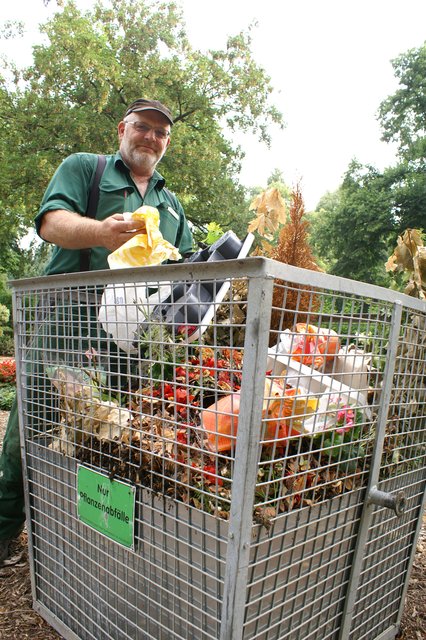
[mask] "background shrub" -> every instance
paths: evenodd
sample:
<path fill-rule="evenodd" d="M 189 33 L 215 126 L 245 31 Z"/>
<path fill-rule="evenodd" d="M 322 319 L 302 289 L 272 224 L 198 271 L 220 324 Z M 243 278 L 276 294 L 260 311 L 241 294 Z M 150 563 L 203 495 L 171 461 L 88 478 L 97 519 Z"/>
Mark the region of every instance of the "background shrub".
<path fill-rule="evenodd" d="M 15 359 L 11 358 L 4 360 L 0 361 L 0 383 L 15 384 L 16 380 L 16 364 Z"/>
<path fill-rule="evenodd" d="M 8 384 L 0 386 L 0 409 L 4 411 L 10 411 L 10 410 L 15 399 L 16 393 L 16 388 L 13 386 Z"/>

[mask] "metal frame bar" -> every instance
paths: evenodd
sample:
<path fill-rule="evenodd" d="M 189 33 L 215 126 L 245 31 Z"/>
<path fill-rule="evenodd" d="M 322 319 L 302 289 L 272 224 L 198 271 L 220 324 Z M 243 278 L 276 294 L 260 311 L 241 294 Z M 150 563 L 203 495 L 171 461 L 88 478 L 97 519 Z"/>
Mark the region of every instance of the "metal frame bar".
<path fill-rule="evenodd" d="M 16 392 L 17 390 L 16 399 L 18 409 L 21 459 L 23 474 L 24 478 L 28 477 L 27 459 L 26 452 L 26 441 L 24 429 L 23 400 L 23 392 L 20 383 L 23 375 L 21 358 L 16 358 Z M 12 293 L 12 300 L 14 312 L 14 346 L 16 355 L 21 353 L 21 347 L 20 340 L 21 332 L 16 328 L 23 323 L 24 314 L 20 297 L 17 290 L 13 288 Z M 32 529 L 31 508 L 28 482 L 24 482 L 24 493 L 26 520 L 26 526 L 28 534 L 28 555 L 30 568 L 34 566 L 34 551 Z M 31 570 L 31 589 L 34 609 L 37 603 L 37 596 L 35 582 L 35 578 Z"/>
<path fill-rule="evenodd" d="M 379 477 L 388 411 L 392 387 L 392 383 L 398 344 L 398 338 L 401 325 L 402 313 L 402 306 L 400 302 L 396 301 L 393 309 L 389 339 L 390 348 L 388 352 L 384 375 L 385 385 L 382 391 L 378 415 L 376 436 L 370 471 L 365 503 L 361 517 L 358 535 L 352 563 L 352 569 L 347 588 L 347 595 L 342 616 L 342 622 L 339 636 L 339 640 L 347 640 L 350 636 L 353 613 L 364 555 L 365 546 L 371 522 L 374 506 L 369 499 L 370 492 L 377 484 Z"/>
<path fill-rule="evenodd" d="M 42 289 L 46 291 L 59 288 L 68 288 L 81 285 L 104 286 L 108 283 L 119 284 L 126 282 L 146 282 L 163 279 L 175 282 L 188 279 L 208 279 L 211 273 L 211 268 L 214 263 L 214 272 L 219 279 L 224 278 L 244 276 L 250 278 L 267 276 L 314 287 L 318 287 L 369 298 L 373 297 L 381 301 L 393 303 L 397 301 L 409 308 L 425 312 L 425 302 L 409 296 L 383 287 L 311 270 L 303 269 L 262 257 L 252 257 L 243 259 L 201 263 L 176 263 L 171 270 L 170 265 L 110 270 L 104 270 L 67 274 L 59 274 L 9 281 L 10 286 L 21 292 Z"/>
<path fill-rule="evenodd" d="M 239 420 L 241 425 L 246 425 L 245 430 L 241 429 L 236 451 L 226 567 L 220 640 L 238 640 L 242 637 L 251 537 L 252 516 L 257 470 L 258 446 L 262 421 L 263 388 L 258 384 L 258 379 L 263 380 L 266 374 L 267 354 L 270 314 L 261 311 L 265 309 L 271 309 L 274 279 L 250 279 L 249 288 L 247 326 L 244 349 L 246 365 L 244 367 L 242 382 L 242 395 L 248 400 L 242 403 Z"/>
<path fill-rule="evenodd" d="M 408 569 L 405 581 L 403 592 L 402 591 L 400 606 L 396 623 L 397 629 L 399 629 L 405 605 L 405 601 L 409 585 L 410 577 L 414 561 L 417 551 L 417 543 L 423 524 L 423 516 L 426 506 L 426 482 L 424 489 L 422 503 L 419 510 L 419 515 L 416 528 L 413 537 L 413 541 L 411 551 L 408 562 Z"/>

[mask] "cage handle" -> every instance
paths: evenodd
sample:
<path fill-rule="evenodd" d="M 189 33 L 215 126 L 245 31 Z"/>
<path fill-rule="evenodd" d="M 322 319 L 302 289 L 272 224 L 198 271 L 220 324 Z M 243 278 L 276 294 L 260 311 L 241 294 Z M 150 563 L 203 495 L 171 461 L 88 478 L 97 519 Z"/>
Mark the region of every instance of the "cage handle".
<path fill-rule="evenodd" d="M 401 490 L 396 493 L 391 493 L 378 490 L 376 486 L 371 488 L 368 497 L 368 504 L 373 504 L 379 506 L 385 507 L 394 511 L 397 517 L 401 517 L 405 512 L 407 504 L 407 500 L 405 492 Z"/>

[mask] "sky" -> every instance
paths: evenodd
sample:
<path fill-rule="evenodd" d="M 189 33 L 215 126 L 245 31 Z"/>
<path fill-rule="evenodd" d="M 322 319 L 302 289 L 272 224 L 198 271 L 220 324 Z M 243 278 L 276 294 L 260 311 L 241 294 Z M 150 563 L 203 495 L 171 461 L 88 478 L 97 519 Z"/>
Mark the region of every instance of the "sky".
<path fill-rule="evenodd" d="M 272 102 L 282 112 L 286 126 L 282 131 L 277 127 L 271 127 L 272 144 L 269 149 L 252 134 L 236 135 L 235 140 L 246 153 L 240 178 L 243 185 L 266 187 L 267 179 L 275 169 L 280 170 L 286 183 L 291 187 L 300 184 L 307 211 L 315 208 L 322 195 L 338 188 L 351 160 L 355 158 L 364 164 L 370 164 L 381 170 L 395 163 L 395 147 L 380 140 L 381 132 L 376 113 L 381 103 L 399 87 L 390 61 L 409 50 L 422 46 L 426 40 L 426 0 L 180 0 L 190 42 L 195 49 L 225 48 L 227 38 L 256 23 L 252 33 L 253 57 L 265 70 L 274 88 Z M 25 41 L 14 45 L 9 40 L 5 49 L 9 57 L 22 64 L 31 62 L 31 47 L 38 37 L 38 25 L 47 19 L 55 7 L 54 0 L 45 9 L 42 0 L 15 0 L 14 4 L 2 2 L 0 10 L 1 23 L 9 19 L 22 19 L 26 25 Z M 79 7 L 87 8 L 92 4 L 91 0 L 77 0 Z"/>

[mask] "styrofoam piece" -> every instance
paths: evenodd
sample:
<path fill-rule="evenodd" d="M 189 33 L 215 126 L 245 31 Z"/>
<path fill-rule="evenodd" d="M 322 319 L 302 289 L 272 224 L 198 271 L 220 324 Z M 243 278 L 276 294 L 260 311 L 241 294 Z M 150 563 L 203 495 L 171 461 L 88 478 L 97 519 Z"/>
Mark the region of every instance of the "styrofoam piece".
<path fill-rule="evenodd" d="M 365 390 L 355 389 L 346 385 L 340 380 L 334 378 L 302 363 L 293 359 L 290 355 L 283 354 L 277 355 L 275 347 L 268 350 L 268 357 L 267 370 L 271 370 L 273 376 L 285 376 L 286 383 L 295 387 L 303 387 L 310 395 L 321 394 L 336 394 L 345 399 L 360 405 L 366 405 L 366 399 Z"/>
<path fill-rule="evenodd" d="M 359 389 L 365 389 L 368 385 L 369 366 L 371 362 L 372 357 L 371 353 L 367 353 L 362 350 L 357 348 L 353 343 L 343 347 L 340 347 L 339 351 L 326 359 L 320 370 L 329 375 L 335 380 L 339 380 L 343 383 L 352 388 Z M 292 347 L 294 338 L 299 338 L 305 336 L 286 329 L 279 334 L 279 340 L 273 350 L 276 355 L 280 355 L 291 356 L 293 352 Z M 319 360 L 324 354 L 318 353 Z M 327 331 L 322 334 L 327 337 Z M 336 337 L 338 336 L 333 332 Z"/>
<path fill-rule="evenodd" d="M 340 381 L 355 389 L 364 389 L 368 388 L 368 369 L 370 365 L 372 357 L 371 353 L 367 353 L 357 348 L 353 345 L 349 345 L 340 349 L 336 356 L 326 363 L 324 371 L 336 381 Z"/>

